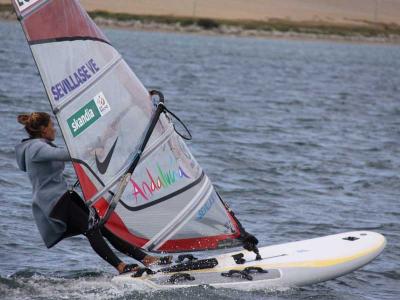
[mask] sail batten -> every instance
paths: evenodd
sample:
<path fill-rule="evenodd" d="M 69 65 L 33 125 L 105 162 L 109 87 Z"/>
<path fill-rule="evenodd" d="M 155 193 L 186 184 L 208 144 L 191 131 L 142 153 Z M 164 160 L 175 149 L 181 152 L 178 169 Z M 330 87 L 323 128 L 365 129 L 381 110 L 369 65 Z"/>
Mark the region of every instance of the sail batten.
<path fill-rule="evenodd" d="M 101 218 L 108 215 L 110 204 L 117 200 L 114 195 L 122 192 L 120 203 L 111 214 L 104 226 L 116 236 L 130 244 L 154 252 L 170 252 L 195 251 L 237 246 L 241 233 L 235 220 L 221 202 L 210 180 L 189 150 L 183 139 L 176 131 L 169 111 L 165 110 L 159 115 L 150 94 L 125 61 L 81 6 L 78 0 L 32 0 L 28 1 L 12 0 L 17 12 L 53 110 L 64 138 L 87 205 L 95 208 Z M 133 161 L 137 164 L 129 179 L 126 175 Z M 127 187 L 120 184 L 125 176 Z"/>
<path fill-rule="evenodd" d="M 29 45 L 47 44 L 52 43 L 67 42 L 83 40 L 84 41 L 88 40 L 89 41 L 95 41 L 100 42 L 111 45 L 111 43 L 104 39 L 95 37 L 87 36 L 73 36 L 71 37 L 63 37 L 57 38 L 42 39 L 31 41 L 30 40 Z"/>

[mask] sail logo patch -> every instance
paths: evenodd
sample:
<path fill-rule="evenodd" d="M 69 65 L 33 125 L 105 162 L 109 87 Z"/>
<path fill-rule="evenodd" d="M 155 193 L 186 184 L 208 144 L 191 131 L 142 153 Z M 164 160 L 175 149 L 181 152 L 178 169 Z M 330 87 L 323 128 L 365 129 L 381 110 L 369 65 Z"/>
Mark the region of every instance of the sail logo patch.
<path fill-rule="evenodd" d="M 131 178 L 130 181 L 132 185 L 133 195 L 137 203 L 139 199 L 149 201 L 152 196 L 159 191 L 167 188 L 174 185 L 178 182 L 186 178 L 190 179 L 190 178 L 179 165 L 177 169 L 172 168 L 165 170 L 157 162 L 157 169 L 156 173 L 152 173 L 149 169 L 146 168 L 147 178 L 140 183 Z"/>
<path fill-rule="evenodd" d="M 28 8 L 34 4 L 42 0 L 15 0 L 15 4 L 16 3 L 18 7 L 20 12 L 21 12 Z"/>
<path fill-rule="evenodd" d="M 100 68 L 92 58 L 88 61 L 75 70 L 75 71 L 65 78 L 51 87 L 51 90 L 54 101 L 59 101 L 77 89 L 82 86 L 91 79 L 94 75 L 100 71 Z"/>
<path fill-rule="evenodd" d="M 114 151 L 118 140 L 118 137 L 117 137 L 113 145 L 106 156 L 106 157 L 101 163 L 100 160 L 98 158 L 97 153 L 95 153 L 95 157 L 96 165 L 98 169 L 101 174 L 105 174 L 107 170 L 109 165 Z"/>
<path fill-rule="evenodd" d="M 88 128 L 93 124 L 100 118 L 108 113 L 111 109 L 111 108 L 103 93 L 101 92 L 97 95 L 84 106 L 77 111 L 70 117 L 67 120 L 68 125 L 74 138 L 80 134 Z"/>
<path fill-rule="evenodd" d="M 103 93 L 99 93 L 94 99 L 96 103 L 97 108 L 98 108 L 101 115 L 103 116 L 106 114 L 111 110 L 110 106 Z"/>
<path fill-rule="evenodd" d="M 216 199 L 214 195 L 212 196 L 211 196 L 203 206 L 197 213 L 196 219 L 199 220 L 203 219 L 204 217 L 208 212 L 215 202 Z"/>

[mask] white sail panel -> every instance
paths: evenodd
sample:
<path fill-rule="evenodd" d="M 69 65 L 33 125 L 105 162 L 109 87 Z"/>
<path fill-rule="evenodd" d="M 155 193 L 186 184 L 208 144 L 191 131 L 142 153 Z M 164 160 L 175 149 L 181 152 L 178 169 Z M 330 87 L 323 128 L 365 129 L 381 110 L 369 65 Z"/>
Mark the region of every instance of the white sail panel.
<path fill-rule="evenodd" d="M 78 41 L 72 43 L 69 41 L 54 43 L 42 43 L 31 46 L 38 67 L 48 94 L 53 107 L 57 107 L 67 100 L 75 97 L 80 90 L 91 84 L 102 75 L 111 67 L 121 60 L 119 53 L 112 47 L 106 43 L 92 40 Z M 66 64 L 64 60 L 59 58 L 71 56 L 71 63 Z"/>

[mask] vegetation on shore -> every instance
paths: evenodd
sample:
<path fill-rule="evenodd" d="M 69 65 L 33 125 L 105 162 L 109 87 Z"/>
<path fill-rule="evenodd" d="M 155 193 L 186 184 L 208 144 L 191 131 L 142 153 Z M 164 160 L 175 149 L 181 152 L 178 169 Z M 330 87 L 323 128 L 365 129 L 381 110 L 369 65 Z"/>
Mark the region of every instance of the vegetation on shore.
<path fill-rule="evenodd" d="M 13 8 L 11 4 L 0 4 L 0 12 L 8 12 L 13 11 Z"/>
<path fill-rule="evenodd" d="M 400 25 L 395 24 L 377 23 L 364 21 L 357 25 L 348 24 L 328 23 L 320 21 L 293 21 L 278 19 L 271 19 L 267 21 L 235 20 L 226 20 L 202 18 L 167 16 L 141 15 L 136 15 L 125 13 L 114 13 L 97 10 L 89 12 L 90 17 L 103 24 L 129 26 L 133 24 L 142 24 L 144 28 L 148 24 L 157 24 L 170 26 L 175 28 L 178 27 L 183 30 L 195 27 L 205 31 L 217 32 L 222 34 L 227 33 L 253 32 L 255 35 L 259 34 L 278 33 L 291 33 L 305 35 L 353 37 L 352 36 L 371 38 L 376 37 L 389 38 L 394 36 L 400 38 Z M 0 4 L 0 12 L 6 16 L 13 11 L 12 6 L 7 4 Z"/>
<path fill-rule="evenodd" d="M 400 35 L 400 25 L 368 22 L 364 22 L 364 25 L 341 24 L 310 21 L 291 21 L 279 19 L 271 19 L 267 21 L 235 20 L 223 20 L 203 18 L 182 17 L 170 16 L 136 15 L 125 13 L 112 13 L 104 11 L 93 11 L 89 13 L 93 19 L 100 18 L 122 22 L 137 21 L 144 23 L 158 23 L 171 25 L 178 24 L 182 27 L 198 26 L 205 30 L 213 30 L 225 26 L 238 28 L 244 30 L 250 30 L 270 32 L 290 32 L 308 34 L 314 34 L 346 36 L 351 36 L 356 35 L 368 37 L 381 36 L 386 37 L 392 35 Z"/>

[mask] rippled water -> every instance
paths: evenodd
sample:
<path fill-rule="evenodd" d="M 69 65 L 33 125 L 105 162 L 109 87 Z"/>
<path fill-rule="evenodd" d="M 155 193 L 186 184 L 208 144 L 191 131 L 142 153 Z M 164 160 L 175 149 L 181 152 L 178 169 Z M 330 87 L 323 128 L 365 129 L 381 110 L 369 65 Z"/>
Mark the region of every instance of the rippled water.
<path fill-rule="evenodd" d="M 106 33 L 147 87 L 161 89 L 166 96 L 169 105 L 189 126 L 194 136 L 190 146 L 197 158 L 248 230 L 257 235 L 262 245 L 273 244 L 360 229 L 377 231 L 387 236 L 388 246 L 380 257 L 362 269 L 339 279 L 305 288 L 274 291 L 243 292 L 201 288 L 159 293 L 139 293 L 113 285 L 110 281 L 115 272 L 95 255 L 84 238 L 74 237 L 47 251 L 41 240 L 31 215 L 30 185 L 25 175 L 17 170 L 12 147 L 25 135 L 14 119 L 19 112 L 49 109 L 41 82 L 19 25 L 15 23 L 0 22 L 0 112 L 2 129 L 0 133 L 0 298 L 15 299 L 131 299 L 135 298 L 198 299 L 208 298 L 227 299 L 398 299 L 400 295 L 400 84 L 400 47 L 396 46 L 220 37 L 110 30 Z"/>

